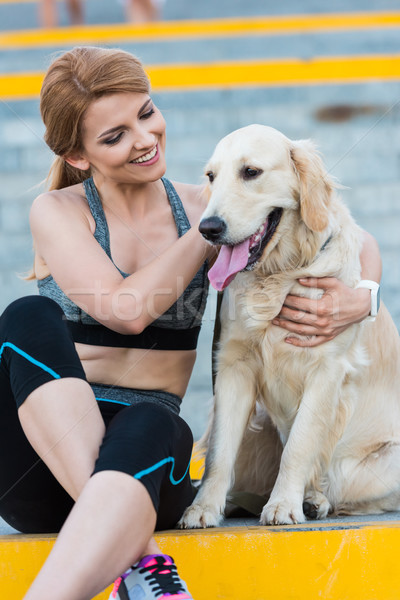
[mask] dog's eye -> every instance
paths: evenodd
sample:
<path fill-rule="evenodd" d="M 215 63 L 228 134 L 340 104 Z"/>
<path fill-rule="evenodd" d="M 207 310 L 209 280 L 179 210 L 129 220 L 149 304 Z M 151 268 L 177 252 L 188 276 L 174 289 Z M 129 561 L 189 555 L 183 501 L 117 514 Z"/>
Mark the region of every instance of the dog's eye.
<path fill-rule="evenodd" d="M 243 179 L 247 180 L 256 178 L 257 177 L 263 172 L 262 169 L 259 169 L 251 167 L 245 166 L 242 170 L 241 174 L 242 174 Z"/>
<path fill-rule="evenodd" d="M 215 177 L 213 172 L 211 171 L 210 171 L 206 173 L 206 175 L 208 178 L 210 183 L 212 183 L 214 181 Z"/>

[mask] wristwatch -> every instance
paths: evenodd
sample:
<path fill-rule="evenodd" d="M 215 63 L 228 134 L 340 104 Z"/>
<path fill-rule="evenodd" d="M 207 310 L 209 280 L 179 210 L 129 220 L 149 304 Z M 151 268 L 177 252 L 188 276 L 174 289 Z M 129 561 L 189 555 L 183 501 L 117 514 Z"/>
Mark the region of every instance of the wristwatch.
<path fill-rule="evenodd" d="M 363 288 L 370 289 L 371 293 L 371 307 L 369 315 L 367 318 L 370 321 L 374 321 L 378 313 L 380 305 L 380 286 L 377 282 L 370 280 L 363 280 L 358 283 L 355 289 L 359 288 Z"/>

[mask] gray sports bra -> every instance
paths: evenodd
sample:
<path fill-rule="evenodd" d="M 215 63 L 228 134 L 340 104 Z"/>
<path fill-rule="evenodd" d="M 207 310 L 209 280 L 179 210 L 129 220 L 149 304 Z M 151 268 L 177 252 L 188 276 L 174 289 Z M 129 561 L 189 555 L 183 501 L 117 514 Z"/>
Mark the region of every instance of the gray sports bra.
<path fill-rule="evenodd" d="M 74 341 L 92 345 L 169 350 L 187 350 L 196 348 L 201 322 L 205 307 L 208 291 L 207 260 L 199 270 L 181 296 L 169 309 L 141 333 L 137 335 L 126 335 L 115 332 L 99 323 L 70 300 L 57 284 L 51 275 L 37 282 L 40 294 L 56 301 L 63 310 Z M 94 236 L 111 260 L 110 239 L 108 226 L 100 198 L 92 177 L 83 182 L 89 207 L 96 225 Z M 174 218 L 179 238 L 190 229 L 190 224 L 181 201 L 175 189 L 169 180 L 162 178 Z M 124 278 L 130 275 L 118 269 Z"/>

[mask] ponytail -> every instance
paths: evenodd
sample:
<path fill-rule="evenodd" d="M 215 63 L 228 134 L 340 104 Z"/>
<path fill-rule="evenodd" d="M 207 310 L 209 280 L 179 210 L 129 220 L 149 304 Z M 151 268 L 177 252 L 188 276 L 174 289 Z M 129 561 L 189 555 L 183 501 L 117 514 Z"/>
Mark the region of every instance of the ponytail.
<path fill-rule="evenodd" d="M 51 190 L 58 190 L 76 184 L 81 183 L 90 176 L 90 169 L 84 171 L 72 166 L 68 163 L 60 156 L 56 156 L 50 169 L 47 179 L 48 189 Z"/>

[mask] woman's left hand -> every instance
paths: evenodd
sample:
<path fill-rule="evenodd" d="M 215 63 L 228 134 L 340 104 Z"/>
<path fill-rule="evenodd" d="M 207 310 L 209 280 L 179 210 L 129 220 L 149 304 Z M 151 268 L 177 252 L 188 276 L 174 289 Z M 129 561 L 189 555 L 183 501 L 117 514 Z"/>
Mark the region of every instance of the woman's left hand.
<path fill-rule="evenodd" d="M 352 324 L 362 321 L 370 312 L 370 290 L 362 288 L 352 289 L 336 278 L 330 277 L 328 278 L 310 278 L 300 279 L 299 283 L 305 287 L 320 288 L 324 290 L 323 296 L 317 300 L 292 295 L 288 295 L 278 316 L 273 320 L 273 324 L 281 327 L 292 333 L 308 337 L 300 339 L 289 335 L 285 341 L 293 345 L 301 347 L 311 347 L 320 345 L 334 338 Z"/>

